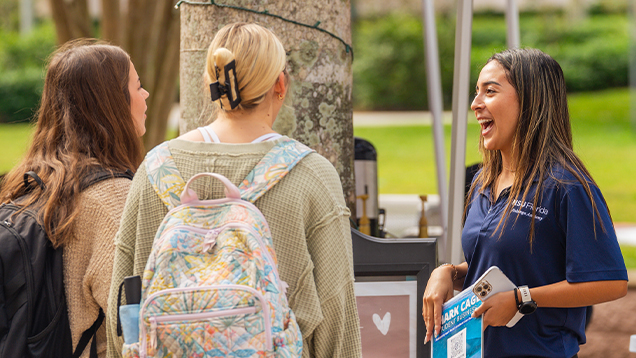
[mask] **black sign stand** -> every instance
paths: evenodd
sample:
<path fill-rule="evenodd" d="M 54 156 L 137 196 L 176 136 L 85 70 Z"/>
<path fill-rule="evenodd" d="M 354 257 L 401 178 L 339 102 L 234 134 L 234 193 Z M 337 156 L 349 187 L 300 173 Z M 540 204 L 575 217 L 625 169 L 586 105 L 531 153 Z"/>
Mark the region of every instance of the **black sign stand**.
<path fill-rule="evenodd" d="M 354 272 L 356 277 L 369 276 L 417 276 L 417 309 L 419 313 L 417 317 L 417 358 L 430 358 L 430 343 L 423 344 L 426 330 L 422 315 L 422 298 L 428 280 L 432 271 L 437 265 L 437 238 L 404 238 L 400 239 L 384 238 L 378 238 L 366 235 L 352 228 L 351 228 L 353 248 Z"/>

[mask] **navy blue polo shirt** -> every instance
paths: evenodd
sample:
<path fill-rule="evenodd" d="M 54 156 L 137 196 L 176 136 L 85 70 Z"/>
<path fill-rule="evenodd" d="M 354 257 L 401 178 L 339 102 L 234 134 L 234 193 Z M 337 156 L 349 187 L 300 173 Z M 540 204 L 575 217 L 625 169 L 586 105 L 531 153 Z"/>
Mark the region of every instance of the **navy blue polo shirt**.
<path fill-rule="evenodd" d="M 593 197 L 601 216 L 605 231 L 601 227 L 600 223 L 592 208 L 591 202 L 582 185 L 571 173 L 561 168 L 555 168 L 553 175 L 567 183 L 560 183 L 550 177 L 544 181 L 543 194 L 537 207 L 535 222 L 535 232 L 532 247 L 529 242 L 529 235 L 536 180 L 533 184 L 525 200 L 517 199 L 501 236 L 498 231 L 493 235 L 505 210 L 510 189 L 505 189 L 495 203 L 491 202 L 489 188 L 482 192 L 474 190 L 462 235 L 462 247 L 469 267 L 463 288 L 470 286 L 491 266 L 497 266 L 518 286 L 527 285 L 531 288 L 550 284 L 566 280 L 571 283 L 604 280 L 627 280 L 627 272 L 612 223 L 601 193 L 596 186 L 590 185 Z M 586 343 L 584 329 L 586 308 L 547 308 L 539 307 L 534 314 L 523 317 L 513 328 L 501 327 L 488 327 L 484 334 L 484 357 L 571 357 L 578 352 L 580 344 Z"/>

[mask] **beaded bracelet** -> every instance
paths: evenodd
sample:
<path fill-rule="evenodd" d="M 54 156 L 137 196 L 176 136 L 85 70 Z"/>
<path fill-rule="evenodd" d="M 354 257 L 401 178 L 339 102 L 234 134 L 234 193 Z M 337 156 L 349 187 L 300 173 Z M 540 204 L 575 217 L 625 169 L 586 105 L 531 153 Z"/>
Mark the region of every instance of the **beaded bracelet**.
<path fill-rule="evenodd" d="M 444 263 L 438 266 L 438 268 L 440 268 L 446 266 L 451 266 L 453 269 L 454 273 L 452 279 L 453 282 L 457 280 L 458 275 L 458 271 L 454 264 L 448 263 Z"/>

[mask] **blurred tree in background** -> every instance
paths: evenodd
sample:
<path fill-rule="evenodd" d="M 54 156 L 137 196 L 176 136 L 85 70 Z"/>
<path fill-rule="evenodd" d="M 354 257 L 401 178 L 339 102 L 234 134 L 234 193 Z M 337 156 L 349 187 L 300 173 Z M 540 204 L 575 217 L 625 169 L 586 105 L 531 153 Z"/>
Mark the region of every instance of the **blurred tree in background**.
<path fill-rule="evenodd" d="M 588 91 L 627 86 L 629 77 L 629 19 L 625 8 L 616 8 L 590 7 L 584 17 L 571 17 L 567 12 L 559 10 L 529 11 L 520 14 L 520 32 L 521 46 L 538 48 L 555 58 L 564 70 L 568 92 Z M 427 110 L 426 70 L 423 46 L 423 29 L 421 15 L 396 11 L 384 15 L 358 19 L 354 22 L 353 47 L 356 55 L 353 63 L 354 83 L 354 110 Z M 486 60 L 493 54 L 506 49 L 506 26 L 504 14 L 500 12 L 484 11 L 473 14 L 470 84 L 474 84 Z M 439 14 L 436 19 L 444 108 L 451 109 L 453 75 L 455 30 L 456 22 L 453 11 Z"/>
<path fill-rule="evenodd" d="M 179 13 L 172 7 L 177 0 L 131 0 L 122 2 L 113 0 L 95 2 L 101 6 L 98 18 L 90 16 L 86 0 L 39 0 L 48 2 L 54 22 L 37 18 L 35 29 L 31 34 L 21 37 L 17 34 L 19 26 L 19 0 L 0 0 L 0 98 L 0 123 L 23 121 L 32 117 L 40 97 L 45 59 L 55 46 L 55 32 L 60 43 L 72 38 L 85 36 L 102 38 L 121 46 L 129 52 L 145 87 L 149 90 L 147 130 L 144 139 L 147 149 L 165 139 L 167 119 L 177 96 L 176 89 L 179 65 Z M 569 92 L 597 90 L 628 85 L 629 60 L 629 19 L 624 1 L 600 0 L 586 8 L 583 15 L 573 16 L 563 9 L 544 9 L 520 12 L 521 46 L 539 48 L 554 57 L 563 67 Z M 428 110 L 421 16 L 415 11 L 408 11 L 392 5 L 390 12 L 361 16 L 353 8 L 352 37 L 355 59 L 352 64 L 354 81 L 353 98 L 354 110 Z M 503 12 L 481 10 L 475 13 L 473 23 L 471 63 L 471 84 L 475 82 L 483 63 L 495 52 L 505 49 L 506 27 Z M 437 13 L 436 19 L 444 106 L 450 110 L 453 77 L 455 26 L 455 12 L 451 7 Z"/>

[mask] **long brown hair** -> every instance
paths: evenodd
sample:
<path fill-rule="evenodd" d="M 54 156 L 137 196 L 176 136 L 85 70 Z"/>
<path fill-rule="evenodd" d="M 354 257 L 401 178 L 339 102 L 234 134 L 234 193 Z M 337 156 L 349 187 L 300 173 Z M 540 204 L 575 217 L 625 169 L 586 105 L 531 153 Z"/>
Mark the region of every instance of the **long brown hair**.
<path fill-rule="evenodd" d="M 97 166 L 113 171 L 136 170 L 142 159 L 142 146 L 137 134 L 131 112 L 128 86 L 130 66 L 130 57 L 122 48 L 87 39 L 80 39 L 63 45 L 51 55 L 46 76 L 35 129 L 31 145 L 22 161 L 9 172 L 4 179 L 0 199 L 5 204 L 28 193 L 23 183 L 24 173 L 34 171 L 45 182 L 45 190 L 36 187 L 19 204 L 24 207 L 38 207 L 43 227 L 55 247 L 65 244 L 69 240 L 74 221 L 79 213 L 77 207 L 81 183 Z"/>
<path fill-rule="evenodd" d="M 522 194 L 521 201 L 525 201 L 533 182 L 537 181 L 533 202 L 531 226 L 528 240 L 532 244 L 534 236 L 536 210 L 540 201 L 545 179 L 549 177 L 560 183 L 564 183 L 562 179 L 552 171 L 555 167 L 560 166 L 571 173 L 583 186 L 590 200 L 594 211 L 601 224 L 601 228 L 605 230 L 595 201 L 591 192 L 590 185 L 597 186 L 587 169 L 573 150 L 571 128 L 568 107 L 565 81 L 561 67 L 553 58 L 537 49 L 510 49 L 493 55 L 487 62 L 496 61 L 504 68 L 508 82 L 515 88 L 519 102 L 519 114 L 518 123 L 514 136 L 512 150 L 516 173 L 507 202 L 505 211 L 497 227 L 501 236 L 516 199 Z M 487 150 L 484 146 L 484 140 L 481 136 L 479 146 L 483 160 L 482 169 L 473 182 L 468 197 L 472 198 L 475 189 L 482 191 L 488 187 L 494 192 L 495 183 L 502 170 L 502 160 L 500 150 Z M 468 200 L 464 215 L 468 207 Z"/>

